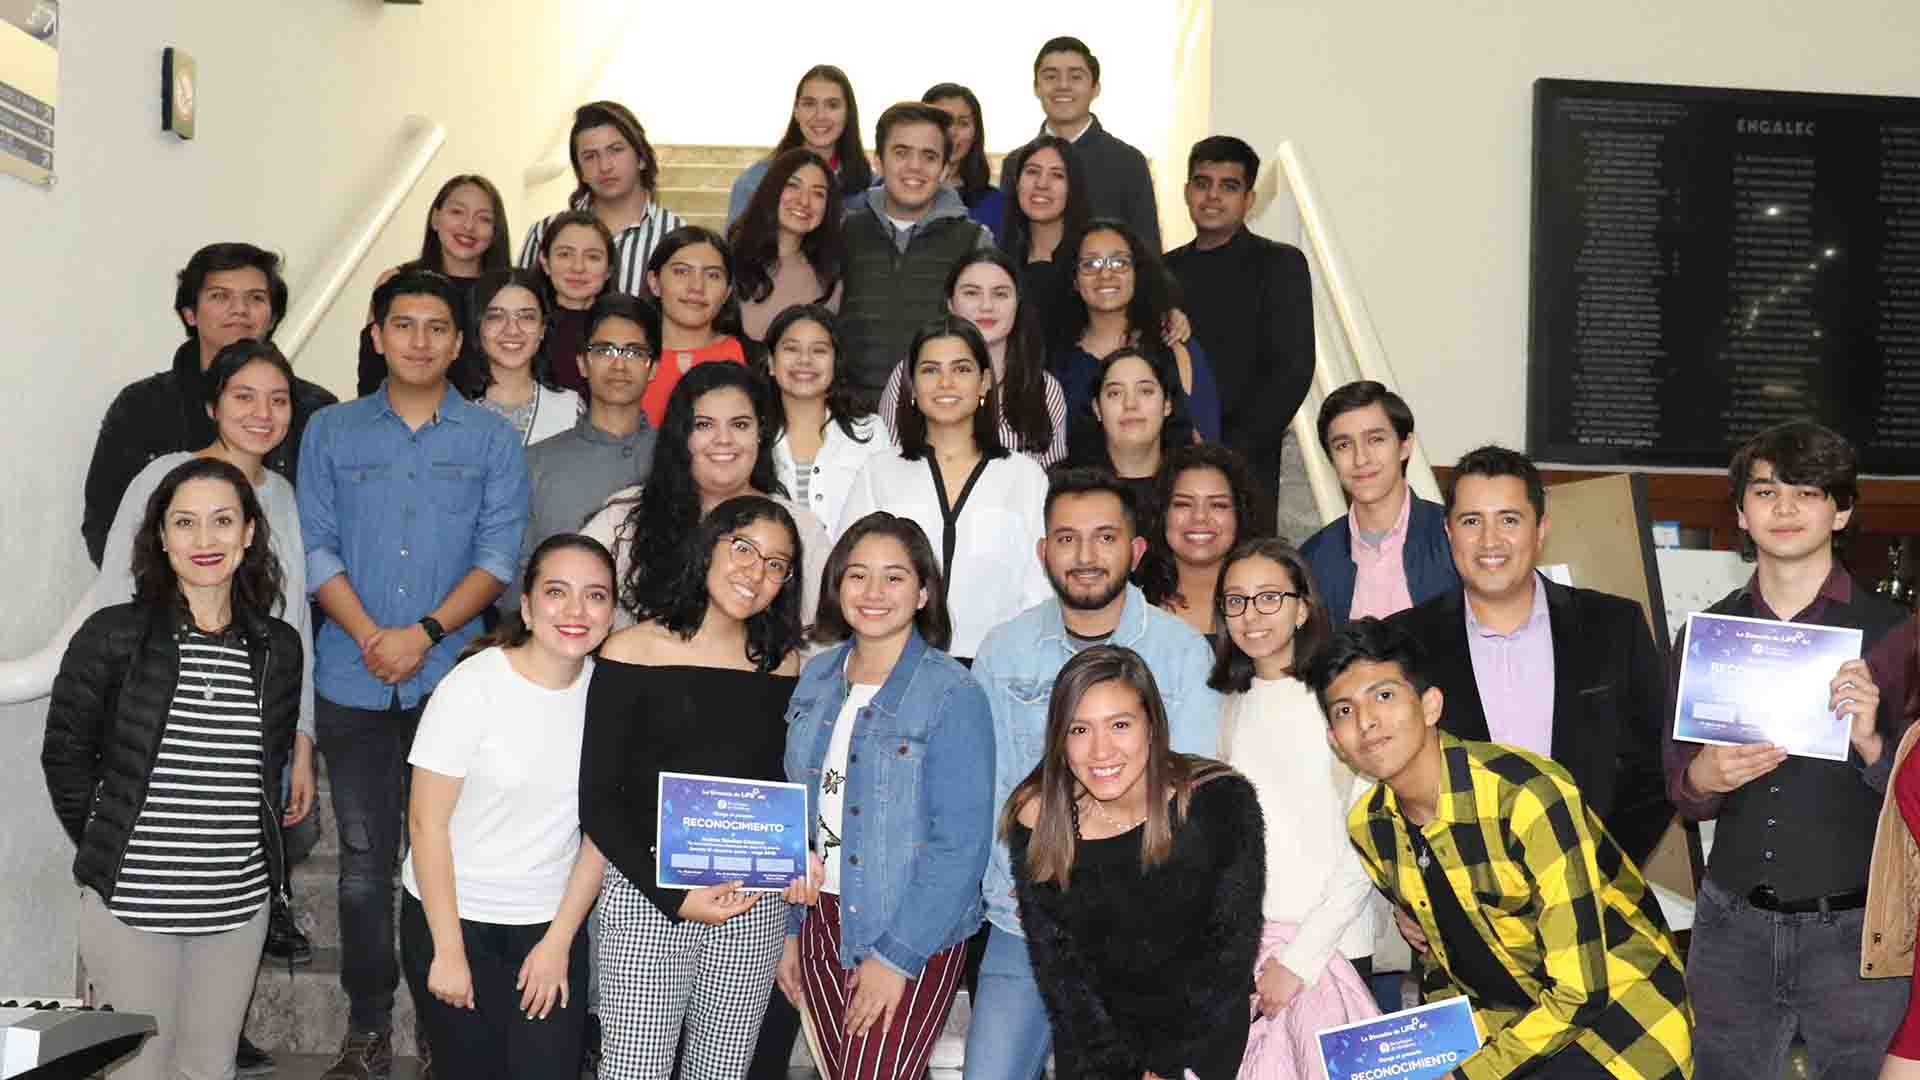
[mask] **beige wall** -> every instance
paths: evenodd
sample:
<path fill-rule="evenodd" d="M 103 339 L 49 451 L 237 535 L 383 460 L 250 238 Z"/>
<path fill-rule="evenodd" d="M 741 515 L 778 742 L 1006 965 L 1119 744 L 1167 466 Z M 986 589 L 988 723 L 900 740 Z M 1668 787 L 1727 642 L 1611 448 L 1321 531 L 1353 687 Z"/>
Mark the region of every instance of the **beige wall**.
<path fill-rule="evenodd" d="M 1524 441 L 1531 82 L 1550 77 L 1920 96 L 1920 6 L 1901 0 L 1688 0 L 1548 0 L 1447 3 L 1215 0 L 1213 118 L 1218 129 L 1245 137 L 1264 155 L 1287 137 L 1301 146 L 1345 246 L 1349 262 L 1437 464 L 1489 439 L 1519 446 Z"/>

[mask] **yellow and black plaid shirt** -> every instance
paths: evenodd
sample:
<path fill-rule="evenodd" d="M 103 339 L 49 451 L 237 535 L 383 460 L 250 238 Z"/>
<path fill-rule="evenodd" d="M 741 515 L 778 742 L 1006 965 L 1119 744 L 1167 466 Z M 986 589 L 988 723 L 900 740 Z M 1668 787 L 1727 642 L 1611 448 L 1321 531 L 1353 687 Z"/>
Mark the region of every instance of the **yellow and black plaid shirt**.
<path fill-rule="evenodd" d="M 1484 945 L 1535 1003 L 1529 1010 L 1475 1002 L 1484 1046 L 1458 1068 L 1470 1080 L 1502 1079 L 1575 1043 L 1621 1080 L 1692 1076 L 1691 1017 L 1680 959 L 1649 886 L 1591 813 L 1567 773 L 1551 761 L 1507 746 L 1459 740 L 1441 733 L 1443 773 L 1436 817 L 1420 831 Z M 1371 878 L 1388 897 L 1417 918 L 1431 945 L 1423 962 L 1423 993 L 1428 1002 L 1466 993 L 1448 971 L 1448 953 L 1394 793 L 1382 782 L 1350 810 L 1349 831 Z"/>

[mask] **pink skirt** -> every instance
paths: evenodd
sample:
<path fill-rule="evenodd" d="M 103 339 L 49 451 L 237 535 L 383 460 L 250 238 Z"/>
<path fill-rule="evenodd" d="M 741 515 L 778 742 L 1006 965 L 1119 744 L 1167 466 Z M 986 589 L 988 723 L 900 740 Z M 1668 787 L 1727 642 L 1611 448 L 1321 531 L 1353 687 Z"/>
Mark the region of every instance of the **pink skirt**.
<path fill-rule="evenodd" d="M 1379 1010 L 1358 972 L 1336 951 L 1317 980 L 1303 990 L 1278 1016 L 1270 1017 L 1261 1012 L 1258 995 L 1253 998 L 1254 1017 L 1250 1027 L 1246 1053 L 1238 1074 L 1239 1080 L 1325 1080 L 1326 1076 L 1314 1032 L 1378 1016 Z M 1271 959 L 1277 959 L 1295 936 L 1296 924 L 1266 921 L 1254 975 Z"/>

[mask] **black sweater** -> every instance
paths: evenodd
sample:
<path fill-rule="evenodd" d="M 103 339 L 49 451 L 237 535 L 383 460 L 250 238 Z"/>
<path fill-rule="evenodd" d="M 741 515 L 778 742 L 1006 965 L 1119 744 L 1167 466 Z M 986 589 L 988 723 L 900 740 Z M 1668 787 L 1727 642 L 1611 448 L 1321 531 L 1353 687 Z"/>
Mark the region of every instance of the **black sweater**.
<path fill-rule="evenodd" d="M 1261 932 L 1265 866 L 1264 823 L 1253 788 L 1245 778 L 1232 773 L 1206 782 L 1193 793 L 1186 821 L 1176 828 L 1168 861 L 1143 873 L 1139 860 L 1141 828 L 1108 840 L 1077 842 L 1070 888 L 1033 883 L 1025 870 L 1030 831 L 1016 824 L 1009 844 L 1021 920 L 1040 991 L 1050 1016 L 1058 1074 L 1063 1079 L 1138 1080 L 1146 1070 L 1171 1079 L 1190 1069 L 1203 1080 L 1235 1077 L 1244 1054 Z"/>

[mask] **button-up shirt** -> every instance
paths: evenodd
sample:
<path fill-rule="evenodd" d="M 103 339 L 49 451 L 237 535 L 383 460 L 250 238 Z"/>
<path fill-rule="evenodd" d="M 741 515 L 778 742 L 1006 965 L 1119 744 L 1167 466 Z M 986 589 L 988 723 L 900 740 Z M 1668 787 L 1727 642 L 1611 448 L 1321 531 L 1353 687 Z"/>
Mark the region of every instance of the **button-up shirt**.
<path fill-rule="evenodd" d="M 1385 618 L 1413 606 L 1406 574 L 1404 554 L 1413 499 L 1410 489 L 1403 492 L 1401 508 L 1393 526 L 1376 544 L 1368 542 L 1350 510 L 1348 517 L 1351 557 L 1355 568 L 1353 599 L 1348 618 L 1355 620 L 1368 617 Z"/>
<path fill-rule="evenodd" d="M 528 513 L 528 480 L 521 440 L 507 421 L 463 399 L 449 385 L 434 417 L 414 431 L 391 407 L 386 385 L 374 394 L 317 412 L 304 435 L 297 488 L 310 591 L 343 573 L 370 617 L 381 627 L 408 627 L 430 614 L 471 570 L 479 568 L 506 584 L 514 576 Z M 465 644 L 481 632 L 478 618 L 448 631 L 412 677 L 394 686 L 383 683 L 365 668 L 358 646 L 338 623 L 329 619 L 315 636 L 316 692 L 337 704 L 364 709 L 388 708 L 397 693 L 401 706 L 411 708 L 434 688 Z"/>
<path fill-rule="evenodd" d="M 1470 658 L 1485 712 L 1490 741 L 1518 747 L 1551 758 L 1555 686 L 1555 661 L 1549 608 L 1542 577 L 1535 572 L 1531 614 L 1511 633 L 1503 634 L 1481 623 L 1476 617 L 1470 595 L 1463 604 Z"/>
<path fill-rule="evenodd" d="M 625 226 L 614 233 L 614 247 L 618 257 L 617 280 L 610 283 L 617 291 L 635 296 L 648 295 L 644 288 L 645 270 L 654 250 L 665 235 L 685 224 L 680 217 L 663 206 L 656 196 L 650 196 L 647 209 L 639 220 Z M 538 259 L 549 223 L 555 214 L 532 223 L 528 230 L 518 264 L 525 269 L 539 269 Z M 591 195 L 584 195 L 569 202 L 569 210 L 592 210 Z"/>

